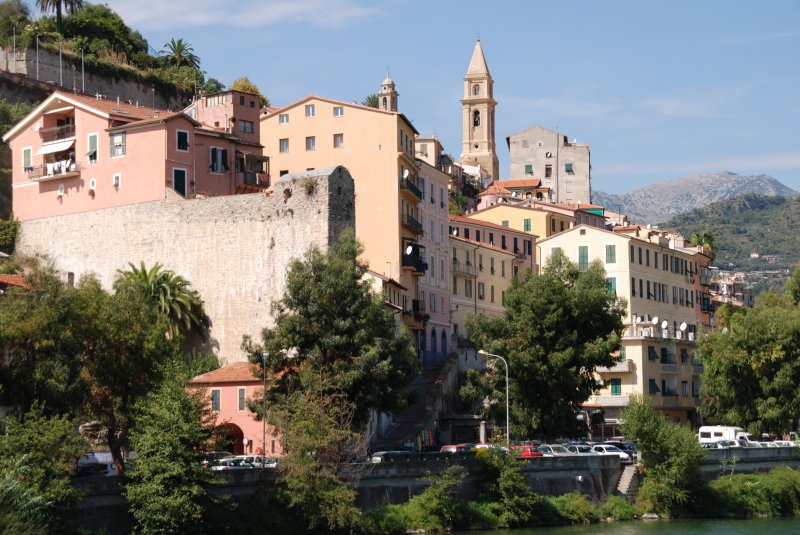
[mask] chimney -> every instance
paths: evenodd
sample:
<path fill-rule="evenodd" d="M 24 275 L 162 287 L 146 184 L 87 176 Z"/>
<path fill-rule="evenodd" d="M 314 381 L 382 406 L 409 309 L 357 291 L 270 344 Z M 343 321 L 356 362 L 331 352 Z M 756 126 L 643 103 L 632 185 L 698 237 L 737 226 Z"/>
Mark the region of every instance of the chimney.
<path fill-rule="evenodd" d="M 117 100 L 117 105 L 121 104 L 120 103 L 120 98 L 118 95 Z"/>

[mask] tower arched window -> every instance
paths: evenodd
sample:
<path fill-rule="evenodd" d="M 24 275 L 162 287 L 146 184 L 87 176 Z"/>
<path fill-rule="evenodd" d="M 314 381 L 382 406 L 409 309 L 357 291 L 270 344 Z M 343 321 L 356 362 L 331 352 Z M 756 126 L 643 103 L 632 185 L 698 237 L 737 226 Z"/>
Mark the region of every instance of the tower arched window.
<path fill-rule="evenodd" d="M 476 110 L 473 113 L 473 126 L 480 126 L 481 124 L 481 116 L 480 111 Z"/>
<path fill-rule="evenodd" d="M 478 84 L 474 84 L 476 85 L 473 85 L 473 94 L 474 96 L 478 96 L 480 93 L 480 87 Z"/>
<path fill-rule="evenodd" d="M 383 109 L 387 109 L 387 98 L 385 97 L 383 97 L 383 103 L 382 105 Z"/>

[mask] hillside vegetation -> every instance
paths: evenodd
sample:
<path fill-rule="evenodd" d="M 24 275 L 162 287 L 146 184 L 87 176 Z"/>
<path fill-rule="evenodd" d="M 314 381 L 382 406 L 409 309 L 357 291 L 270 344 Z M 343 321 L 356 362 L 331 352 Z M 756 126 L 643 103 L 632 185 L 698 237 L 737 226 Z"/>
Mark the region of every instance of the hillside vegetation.
<path fill-rule="evenodd" d="M 792 198 L 748 194 L 713 203 L 703 208 L 693 210 L 670 219 L 662 227 L 679 231 L 686 237 L 705 230 L 713 234 L 716 253 L 715 264 L 723 268 L 734 266 L 738 271 L 792 269 L 800 259 L 800 199 Z M 773 264 L 763 257 L 770 255 L 776 256 Z M 760 258 L 751 258 L 751 253 L 758 253 Z"/>

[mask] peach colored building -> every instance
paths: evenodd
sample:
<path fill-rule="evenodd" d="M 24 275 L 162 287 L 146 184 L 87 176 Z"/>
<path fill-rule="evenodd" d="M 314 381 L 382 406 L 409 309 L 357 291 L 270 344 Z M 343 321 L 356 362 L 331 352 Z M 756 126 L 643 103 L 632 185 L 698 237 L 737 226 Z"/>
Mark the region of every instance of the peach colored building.
<path fill-rule="evenodd" d="M 224 426 L 228 441 L 224 449 L 238 455 L 248 453 L 281 456 L 283 452 L 281 442 L 270 425 L 264 426 L 263 421 L 256 419 L 254 414 L 247 407 L 248 402 L 263 391 L 263 382 L 256 375 L 258 369 L 247 362 L 237 362 L 198 376 L 189 381 L 189 386 L 204 389 L 212 412 L 216 413 L 216 425 Z"/>
<path fill-rule="evenodd" d="M 419 204 L 424 198 L 418 184 L 419 167 L 415 159 L 414 139 L 418 132 L 405 116 L 390 109 L 379 109 L 310 95 L 287 106 L 266 113 L 261 119 L 261 141 L 271 155 L 270 162 L 273 173 L 282 174 L 338 165 L 346 166 L 354 179 L 356 198 L 356 235 L 365 248 L 363 256 L 372 271 L 395 280 L 404 288 L 402 317 L 405 325 L 417 333 L 423 329 L 423 323 L 414 310 L 414 302 L 419 299 L 417 279 L 425 275 L 429 268 L 427 252 L 419 240 L 425 232 L 419 214 Z"/>
<path fill-rule="evenodd" d="M 181 112 L 170 112 L 103 98 L 56 91 L 2 137 L 13 149 L 12 180 L 14 217 L 23 221 L 96 210 L 163 199 L 165 185 L 186 198 L 198 193 L 227 195 L 268 185 L 268 164 L 259 142 L 258 97 L 234 90 L 203 97 Z"/>

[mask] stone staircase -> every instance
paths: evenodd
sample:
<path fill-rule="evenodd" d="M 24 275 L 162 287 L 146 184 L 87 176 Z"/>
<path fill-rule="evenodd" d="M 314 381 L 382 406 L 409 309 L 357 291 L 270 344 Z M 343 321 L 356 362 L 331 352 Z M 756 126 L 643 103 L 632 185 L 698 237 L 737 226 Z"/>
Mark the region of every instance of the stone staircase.
<path fill-rule="evenodd" d="M 415 441 L 417 435 L 422 429 L 434 427 L 434 422 L 439 419 L 448 406 L 447 397 L 452 394 L 449 384 L 450 375 L 457 372 L 457 361 L 452 358 L 426 370 L 415 379 L 409 386 L 409 394 L 412 398 L 412 403 L 398 415 L 394 426 L 380 439 L 373 444 L 372 449 L 376 451 L 395 449 L 407 443 Z"/>
<path fill-rule="evenodd" d="M 636 465 L 626 465 L 617 485 L 617 493 L 625 498 L 630 502 L 634 501 L 640 485 L 640 476 Z"/>

